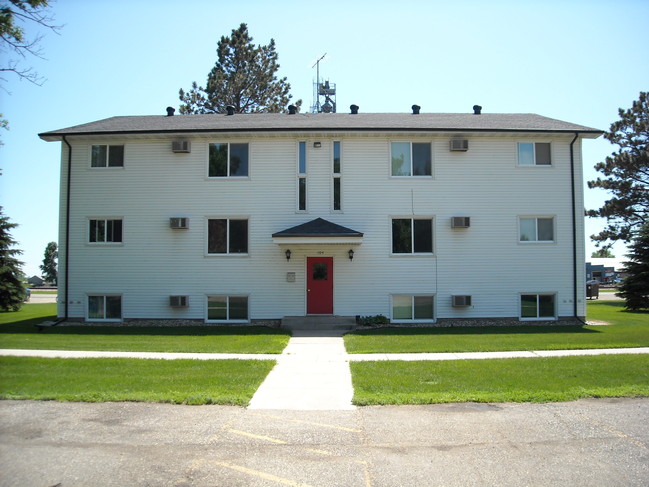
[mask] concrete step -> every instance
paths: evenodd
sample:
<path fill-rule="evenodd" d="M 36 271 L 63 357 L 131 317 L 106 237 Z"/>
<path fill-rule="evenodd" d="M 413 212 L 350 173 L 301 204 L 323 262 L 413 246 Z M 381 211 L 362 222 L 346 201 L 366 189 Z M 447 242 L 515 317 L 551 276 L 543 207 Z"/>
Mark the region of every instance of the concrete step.
<path fill-rule="evenodd" d="M 355 328 L 356 324 L 355 317 L 351 316 L 323 315 L 315 316 L 287 316 L 282 319 L 281 327 L 291 330 L 319 330 L 323 329 L 334 330 L 351 330 Z"/>

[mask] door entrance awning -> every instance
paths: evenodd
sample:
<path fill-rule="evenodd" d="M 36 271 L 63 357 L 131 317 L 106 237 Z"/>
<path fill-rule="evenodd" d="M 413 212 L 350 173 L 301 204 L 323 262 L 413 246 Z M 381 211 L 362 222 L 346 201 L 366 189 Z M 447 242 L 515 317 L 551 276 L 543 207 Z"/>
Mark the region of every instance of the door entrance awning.
<path fill-rule="evenodd" d="M 277 244 L 341 244 L 348 245 L 352 244 L 360 245 L 363 241 L 363 233 L 344 227 L 321 218 L 318 218 L 297 226 L 272 234 L 273 242 Z"/>

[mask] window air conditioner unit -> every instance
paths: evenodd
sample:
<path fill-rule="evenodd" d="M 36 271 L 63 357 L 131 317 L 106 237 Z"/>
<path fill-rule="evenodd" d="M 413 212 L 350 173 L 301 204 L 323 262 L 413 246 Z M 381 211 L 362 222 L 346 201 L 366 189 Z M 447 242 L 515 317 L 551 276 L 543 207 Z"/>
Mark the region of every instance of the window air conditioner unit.
<path fill-rule="evenodd" d="M 169 296 L 169 303 L 171 307 L 178 308 L 183 308 L 188 307 L 188 303 L 189 299 L 188 296 Z"/>
<path fill-rule="evenodd" d="M 471 306 L 471 298 L 473 298 L 469 295 L 455 295 L 453 296 L 452 297 L 452 306 L 455 307 L 466 307 Z"/>
<path fill-rule="evenodd" d="M 178 140 L 172 142 L 172 152 L 177 153 L 190 153 L 191 151 L 191 146 L 190 141 L 184 140 Z"/>
<path fill-rule="evenodd" d="M 451 227 L 454 228 L 466 228 L 470 227 L 470 217 L 452 217 L 451 223 Z"/>
<path fill-rule="evenodd" d="M 450 151 L 467 151 L 469 147 L 469 143 L 468 139 L 463 139 L 455 138 L 450 140 Z"/>
<path fill-rule="evenodd" d="M 188 225 L 189 219 L 185 217 L 174 217 L 170 218 L 170 228 L 175 229 L 188 229 Z"/>

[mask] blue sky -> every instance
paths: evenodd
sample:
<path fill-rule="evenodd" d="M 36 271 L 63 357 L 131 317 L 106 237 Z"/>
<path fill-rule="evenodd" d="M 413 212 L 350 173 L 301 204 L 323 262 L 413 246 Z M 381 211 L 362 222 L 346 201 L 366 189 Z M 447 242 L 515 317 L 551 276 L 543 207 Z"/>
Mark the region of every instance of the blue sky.
<path fill-rule="evenodd" d="M 256 44 L 266 44 L 274 37 L 281 67 L 278 75 L 288 77 L 294 99 L 303 99 L 303 111 L 311 105 L 316 58 L 328 53 L 321 65 L 321 77 L 337 84 L 339 112 L 356 103 L 363 112 L 408 112 L 414 102 L 425 112 L 470 112 L 474 103 L 483 106 L 483 112 L 534 113 L 605 130 L 618 118 L 618 107 L 629 108 L 640 92 L 649 90 L 649 0 L 477 1 L 311 1 L 203 0 L 53 0 L 51 10 L 58 24 L 64 25 L 59 35 L 47 31 L 41 45 L 46 59 L 26 58 L 25 62 L 48 80 L 39 87 L 7 75 L 0 96 L 0 110 L 10 122 L 10 130 L 0 132 L 4 146 L 0 148 L 0 204 L 12 221 L 21 225 L 12 232 L 22 251 L 26 275 L 38 274 L 47 242 L 58 240 L 58 204 L 60 144 L 41 141 L 36 134 L 117 115 L 165 114 L 165 106 L 179 106 L 178 88 L 189 88 L 193 80 L 203 84 L 216 59 L 216 42 L 245 21 Z M 584 141 L 585 181 L 598 176 L 592 167 L 615 149 L 604 138 Z M 599 207 L 606 197 L 604 192 L 586 190 L 586 207 Z M 587 218 L 586 235 L 598 232 L 603 223 Z M 624 253 L 623 245 L 614 247 L 617 257 Z M 587 238 L 587 256 L 595 249 Z"/>

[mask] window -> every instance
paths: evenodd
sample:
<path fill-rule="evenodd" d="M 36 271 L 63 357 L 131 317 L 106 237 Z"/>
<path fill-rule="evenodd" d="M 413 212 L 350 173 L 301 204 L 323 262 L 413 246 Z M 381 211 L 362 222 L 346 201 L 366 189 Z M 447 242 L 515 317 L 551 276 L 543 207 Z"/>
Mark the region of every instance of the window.
<path fill-rule="evenodd" d="M 518 144 L 518 164 L 521 166 L 551 166 L 551 156 L 550 143 L 540 143 L 522 142 Z"/>
<path fill-rule="evenodd" d="M 299 142 L 298 159 L 298 211 L 306 211 L 307 207 L 307 187 L 306 183 L 307 171 L 306 146 L 306 142 L 303 141 Z"/>
<path fill-rule="evenodd" d="M 392 321 L 430 321 L 434 320 L 434 296 L 430 295 L 426 296 L 408 295 L 392 295 Z"/>
<path fill-rule="evenodd" d="M 521 217 L 519 220 L 519 236 L 520 242 L 554 242 L 554 218 L 550 217 Z"/>
<path fill-rule="evenodd" d="M 122 299 L 120 295 L 88 295 L 87 319 L 90 321 L 121 321 L 122 317 Z"/>
<path fill-rule="evenodd" d="M 230 321 L 248 321 L 248 296 L 207 296 L 207 321 L 211 322 Z"/>
<path fill-rule="evenodd" d="M 93 145 L 91 151 L 91 167 L 95 168 L 118 167 L 124 167 L 124 145 Z"/>
<path fill-rule="evenodd" d="M 208 254 L 248 254 L 248 221 L 245 219 L 208 219 Z"/>
<path fill-rule="evenodd" d="M 522 320 L 529 319 L 556 319 L 555 294 L 522 294 L 520 297 L 520 317 Z"/>
<path fill-rule="evenodd" d="M 392 253 L 397 254 L 428 253 L 433 253 L 433 246 L 432 219 L 409 219 L 392 219 Z"/>
<path fill-rule="evenodd" d="M 339 211 L 342 209 L 341 202 L 341 181 L 342 177 L 341 168 L 341 146 L 339 141 L 334 141 L 333 144 L 333 204 L 332 206 L 334 211 Z"/>
<path fill-rule="evenodd" d="M 120 219 L 89 219 L 89 243 L 122 243 L 123 239 L 123 221 Z"/>
<path fill-rule="evenodd" d="M 391 176 L 432 176 L 432 164 L 431 143 L 391 142 Z"/>
<path fill-rule="evenodd" d="M 249 177 L 249 147 L 247 143 L 210 143 L 209 149 L 208 177 L 212 178 L 235 177 Z"/>

